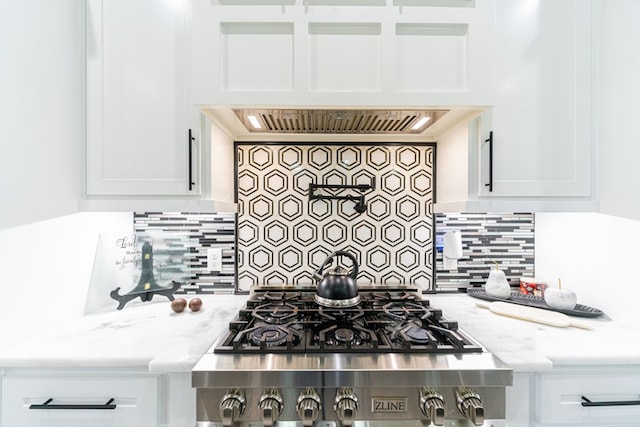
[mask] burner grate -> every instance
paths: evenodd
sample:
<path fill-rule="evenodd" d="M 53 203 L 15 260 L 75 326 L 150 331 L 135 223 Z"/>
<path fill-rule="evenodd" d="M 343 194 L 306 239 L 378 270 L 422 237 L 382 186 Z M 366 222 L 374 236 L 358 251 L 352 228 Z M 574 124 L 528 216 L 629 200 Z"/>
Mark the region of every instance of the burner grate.
<path fill-rule="evenodd" d="M 255 318 L 267 323 L 276 324 L 286 323 L 296 319 L 298 316 L 299 308 L 292 304 L 284 302 L 278 302 L 274 303 L 270 303 L 262 304 L 253 309 L 251 315 Z"/>
<path fill-rule="evenodd" d="M 361 292 L 361 302 L 357 307 L 343 308 L 328 308 L 317 305 L 313 298 L 314 292 L 268 291 L 253 294 L 236 319 L 230 323 L 228 332 L 214 349 L 215 353 L 359 353 L 368 352 L 391 353 L 457 353 L 482 352 L 482 348 L 458 329 L 458 324 L 443 317 L 441 310 L 432 308 L 427 300 L 421 300 L 419 294 L 398 290 Z"/>

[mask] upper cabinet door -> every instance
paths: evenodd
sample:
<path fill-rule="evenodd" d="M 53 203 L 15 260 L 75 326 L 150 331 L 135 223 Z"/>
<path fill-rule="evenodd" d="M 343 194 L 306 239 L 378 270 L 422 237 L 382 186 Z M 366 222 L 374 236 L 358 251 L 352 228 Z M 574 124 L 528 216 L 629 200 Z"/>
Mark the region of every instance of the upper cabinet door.
<path fill-rule="evenodd" d="M 154 0 L 88 0 L 87 13 L 87 195 L 196 195 L 200 193 L 199 167 L 200 149 L 198 113 L 190 104 L 189 81 L 190 57 L 188 23 L 191 11 L 187 0 L 158 1 Z M 190 129 L 193 140 L 189 139 Z"/>
<path fill-rule="evenodd" d="M 536 197 L 589 197 L 591 193 L 591 168 L 592 134 L 591 94 L 592 88 L 591 1 L 551 0 L 527 1 L 496 0 L 496 107 L 482 117 L 481 145 L 482 173 L 479 192 L 481 196 Z M 493 131 L 493 192 L 484 185 L 488 182 L 488 139 L 489 131 Z"/>
<path fill-rule="evenodd" d="M 340 1 L 310 0 L 193 0 L 193 101 L 200 105 L 388 106 L 484 106 L 493 104 L 492 70 L 494 0 L 350 0 Z"/>

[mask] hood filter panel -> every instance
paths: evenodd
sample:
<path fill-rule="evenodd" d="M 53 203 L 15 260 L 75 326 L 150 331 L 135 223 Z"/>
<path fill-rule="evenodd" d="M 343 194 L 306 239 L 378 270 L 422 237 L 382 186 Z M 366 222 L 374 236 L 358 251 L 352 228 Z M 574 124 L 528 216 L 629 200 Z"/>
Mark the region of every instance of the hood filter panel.
<path fill-rule="evenodd" d="M 421 133 L 445 114 L 447 110 L 399 111 L 366 110 L 362 111 L 350 110 L 234 110 L 235 113 L 249 131 L 264 133 L 336 134 L 402 134 Z M 420 128 L 412 129 L 424 117 L 429 118 Z M 255 127 L 256 122 L 261 127 Z"/>

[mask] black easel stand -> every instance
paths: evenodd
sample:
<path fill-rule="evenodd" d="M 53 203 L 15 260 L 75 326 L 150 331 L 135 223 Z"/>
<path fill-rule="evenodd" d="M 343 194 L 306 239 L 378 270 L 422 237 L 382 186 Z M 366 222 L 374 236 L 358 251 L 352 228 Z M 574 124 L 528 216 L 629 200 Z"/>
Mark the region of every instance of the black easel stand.
<path fill-rule="evenodd" d="M 171 301 L 175 300 L 173 294 L 182 284 L 173 280 L 170 287 L 161 287 L 156 282 L 153 273 L 153 249 L 151 243 L 145 242 L 142 248 L 142 270 L 140 279 L 135 288 L 125 295 L 119 295 L 120 286 L 110 292 L 110 297 L 119 302 L 117 309 L 120 310 L 130 301 L 138 297 L 144 302 L 151 301 L 154 295 L 157 294 L 166 296 Z"/>

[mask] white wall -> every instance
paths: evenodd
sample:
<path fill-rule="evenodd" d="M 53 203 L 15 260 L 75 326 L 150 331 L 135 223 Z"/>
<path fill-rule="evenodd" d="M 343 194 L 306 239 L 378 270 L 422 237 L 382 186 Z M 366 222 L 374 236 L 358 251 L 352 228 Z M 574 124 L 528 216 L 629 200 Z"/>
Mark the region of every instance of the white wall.
<path fill-rule="evenodd" d="M 468 176 L 469 172 L 467 163 L 463 161 L 468 158 L 469 135 L 468 126 L 465 122 L 455 127 L 440 138 L 437 143 L 436 154 L 436 171 L 437 175 L 436 184 L 436 203 L 443 203 L 466 201 L 469 197 L 468 190 Z"/>
<path fill-rule="evenodd" d="M 78 200 L 81 192 L 84 131 L 84 9 L 82 0 L 0 0 L 0 194 L 2 198 L 0 213 L 0 228 L 77 212 Z"/>
<path fill-rule="evenodd" d="M 640 283 L 638 279 L 638 265 L 640 261 L 640 221 L 594 213 L 538 213 L 535 218 L 535 276 L 545 279 L 548 284 L 557 286 L 557 279 L 561 277 L 563 287 L 570 288 L 576 292 L 580 303 L 601 309 L 610 317 L 616 319 L 638 319 L 638 287 Z"/>
<path fill-rule="evenodd" d="M 234 140 L 227 134 L 220 129 L 215 123 L 211 123 L 211 196 L 212 200 L 228 202 L 234 203 L 235 193 Z"/>
<path fill-rule="evenodd" d="M 3 302 L 0 314 L 0 342 L 8 343 L 39 332 L 69 319 L 83 314 L 98 239 L 100 232 L 131 232 L 133 227 L 132 213 L 77 213 L 70 215 L 0 230 L 0 269 L 2 276 L 0 287 Z"/>

